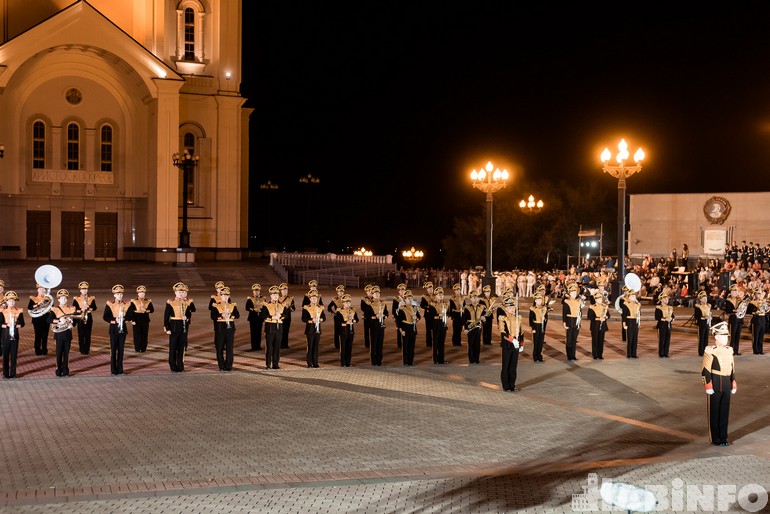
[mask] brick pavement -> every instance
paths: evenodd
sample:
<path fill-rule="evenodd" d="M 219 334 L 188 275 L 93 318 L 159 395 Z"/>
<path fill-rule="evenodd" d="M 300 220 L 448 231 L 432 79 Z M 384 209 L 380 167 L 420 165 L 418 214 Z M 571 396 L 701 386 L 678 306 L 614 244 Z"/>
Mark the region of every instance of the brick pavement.
<path fill-rule="evenodd" d="M 570 512 L 571 494 L 580 493 L 589 471 L 639 484 L 669 483 L 676 476 L 689 484 L 758 483 L 770 490 L 770 411 L 767 407 L 767 364 L 763 355 L 738 357 L 739 390 L 731 417 L 731 437 L 736 444 L 726 449 L 706 445 L 704 402 L 693 331 L 682 327 L 674 334 L 671 359 L 658 359 L 650 323 L 643 323 L 639 360 L 625 360 L 616 326 L 604 362 L 585 358 L 591 340 L 581 334 L 581 361 L 564 362 L 563 336 L 554 322 L 550 328 L 545 363 L 520 362 L 519 393 L 503 393 L 499 387 L 499 346 L 484 347 L 481 365 L 468 366 L 465 346 L 449 350 L 450 365 L 433 365 L 429 350 L 418 344 L 418 367 L 402 368 L 390 324 L 385 367 L 371 368 L 359 334 L 352 368 L 339 369 L 329 335 L 324 336 L 321 369 L 305 369 L 302 336 L 296 327 L 281 370 L 263 370 L 263 357 L 246 351 L 248 331 L 240 324 L 234 373 L 218 373 L 211 344 L 210 322 L 195 323 L 187 374 L 168 373 L 162 335 L 156 337 L 145 355 L 126 351 L 126 376 L 110 377 L 106 334 L 95 333 L 95 350 L 88 357 L 73 353 L 71 378 L 55 378 L 52 357 L 34 357 L 28 338 L 18 379 L 0 381 L 0 509 L 11 512 Z M 245 295 L 251 280 L 271 281 L 270 271 L 240 264 L 229 270 L 226 281 L 244 278 L 236 300 Z M 185 270 L 188 280 L 200 280 L 201 290 L 223 276 L 207 267 Z M 150 268 L 151 286 L 176 282 L 175 267 Z M 110 264 L 113 274 L 128 283 L 149 268 Z M 104 278 L 96 291 L 106 300 L 109 281 Z M 15 281 L 20 268 L 0 271 Z"/>

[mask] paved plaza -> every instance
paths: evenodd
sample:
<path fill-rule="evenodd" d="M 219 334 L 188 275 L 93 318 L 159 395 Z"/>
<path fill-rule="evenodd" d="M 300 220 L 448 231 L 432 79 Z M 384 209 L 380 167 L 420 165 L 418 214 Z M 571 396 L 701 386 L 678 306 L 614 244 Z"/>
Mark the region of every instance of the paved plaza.
<path fill-rule="evenodd" d="M 770 356 L 752 356 L 746 332 L 743 355 L 736 357 L 738 392 L 734 397 L 730 421 L 730 448 L 714 447 L 707 442 L 706 410 L 695 331 L 686 323 L 692 310 L 678 307 L 670 359 L 658 359 L 651 305 L 645 306 L 638 359 L 626 359 L 617 319 L 611 323 L 604 361 L 592 361 L 587 326 L 580 333 L 578 362 L 566 362 L 558 307 L 548 328 L 544 363 L 532 363 L 529 342 L 519 366 L 518 393 L 500 390 L 500 344 L 483 347 L 480 365 L 468 365 L 466 339 L 460 347 L 448 346 L 448 365 L 434 365 L 423 336 L 418 336 L 416 367 L 402 367 L 392 319 L 387 325 L 384 366 L 371 367 L 360 329 L 355 339 L 353 368 L 341 368 L 332 342 L 330 321 L 322 338 L 321 369 L 306 369 L 302 328 L 296 315 L 288 350 L 283 350 L 280 370 L 264 370 L 264 355 L 249 351 L 248 324 L 243 318 L 237 325 L 234 372 L 219 372 L 213 348 L 212 324 L 205 309 L 215 281 L 222 280 L 233 289 L 233 298 L 241 308 L 253 282 L 268 286 L 281 281 L 264 263 L 200 263 L 190 269 L 143 263 L 54 263 L 63 271 L 63 286 L 73 292 L 79 280 L 89 280 L 101 311 L 114 283 L 124 283 L 128 292 L 145 283 L 156 309 L 151 321 L 151 341 L 146 353 L 134 353 L 130 335 L 126 344 L 125 375 L 110 376 L 107 326 L 97 312 L 91 355 L 70 354 L 70 377 L 56 378 L 52 337 L 48 356 L 34 356 L 31 323 L 23 329 L 17 380 L 0 380 L 0 512 L 168 513 L 243 512 L 285 513 L 576 512 L 576 496 L 589 491 L 589 474 L 630 484 L 664 487 L 658 497 L 662 511 L 695 512 L 717 511 L 746 512 L 735 494 L 720 507 L 715 494 L 696 505 L 694 491 L 709 491 L 708 486 L 735 486 L 735 493 L 752 485 L 770 491 Z M 168 372 L 167 338 L 161 330 L 163 305 L 178 280 L 186 281 L 199 310 L 193 317 L 185 373 Z M 24 299 L 32 292 L 36 263 L 2 263 L 0 277 Z M 291 285 L 299 307 L 305 287 Z M 761 495 L 743 499 L 743 505 L 760 505 Z M 323 299 L 332 298 L 334 286 L 321 286 Z M 357 307 L 361 291 L 351 291 Z"/>

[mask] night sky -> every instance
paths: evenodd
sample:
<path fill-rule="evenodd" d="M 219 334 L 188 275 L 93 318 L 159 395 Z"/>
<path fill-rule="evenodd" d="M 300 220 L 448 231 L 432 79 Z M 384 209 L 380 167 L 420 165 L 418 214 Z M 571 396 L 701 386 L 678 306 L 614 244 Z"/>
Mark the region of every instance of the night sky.
<path fill-rule="evenodd" d="M 251 122 L 251 241 L 253 247 L 278 246 L 338 251 L 347 245 L 365 245 L 380 253 L 391 253 L 412 245 L 435 249 L 451 230 L 455 216 L 483 215 L 484 195 L 470 186 L 468 173 L 490 160 L 515 172 L 512 188 L 541 180 L 600 181 L 613 191 L 618 182 L 601 172 L 600 151 L 625 136 L 633 151 L 640 145 L 648 153 L 643 172 L 629 179 L 628 193 L 767 191 L 770 166 L 770 11 L 759 2 L 707 10 L 702 3 L 676 3 L 685 14 L 647 3 L 620 8 L 612 4 L 565 8 L 556 2 L 539 2 L 536 7 L 520 2 L 470 2 L 451 7 L 445 2 L 362 2 L 352 8 L 340 2 L 245 2 L 244 7 L 244 95 L 255 110 Z M 320 184 L 302 185 L 297 180 L 308 173 L 320 179 Z M 270 195 L 258 187 L 269 180 L 280 187 Z M 616 196 L 611 193 L 607 210 L 616 215 Z"/>

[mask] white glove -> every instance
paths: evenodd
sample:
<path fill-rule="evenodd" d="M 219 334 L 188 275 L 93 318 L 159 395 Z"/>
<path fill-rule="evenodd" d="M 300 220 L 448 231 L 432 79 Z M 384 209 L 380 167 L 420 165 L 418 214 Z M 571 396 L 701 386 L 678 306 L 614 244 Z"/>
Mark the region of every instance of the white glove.
<path fill-rule="evenodd" d="M 518 340 L 514 338 L 512 342 L 515 349 L 519 349 L 520 345 Z"/>
<path fill-rule="evenodd" d="M 710 389 L 706 390 L 706 392 L 708 395 L 712 395 L 714 394 L 714 390 L 713 389 Z"/>
<path fill-rule="evenodd" d="M 737 390 L 737 388 L 733 388 L 731 391 L 732 394 L 736 394 Z"/>

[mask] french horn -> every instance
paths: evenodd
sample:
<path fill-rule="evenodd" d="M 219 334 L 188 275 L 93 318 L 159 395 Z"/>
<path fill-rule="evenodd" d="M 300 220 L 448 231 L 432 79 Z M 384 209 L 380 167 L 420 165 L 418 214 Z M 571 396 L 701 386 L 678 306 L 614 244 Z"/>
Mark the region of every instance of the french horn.
<path fill-rule="evenodd" d="M 29 310 L 29 315 L 34 318 L 40 317 L 48 313 L 54 304 L 54 300 L 50 293 L 50 289 L 57 287 L 61 283 L 62 277 L 62 273 L 56 266 L 50 265 L 43 265 L 38 268 L 35 273 L 35 281 L 41 286 L 47 290 L 43 300 L 39 303 L 34 308 Z"/>

